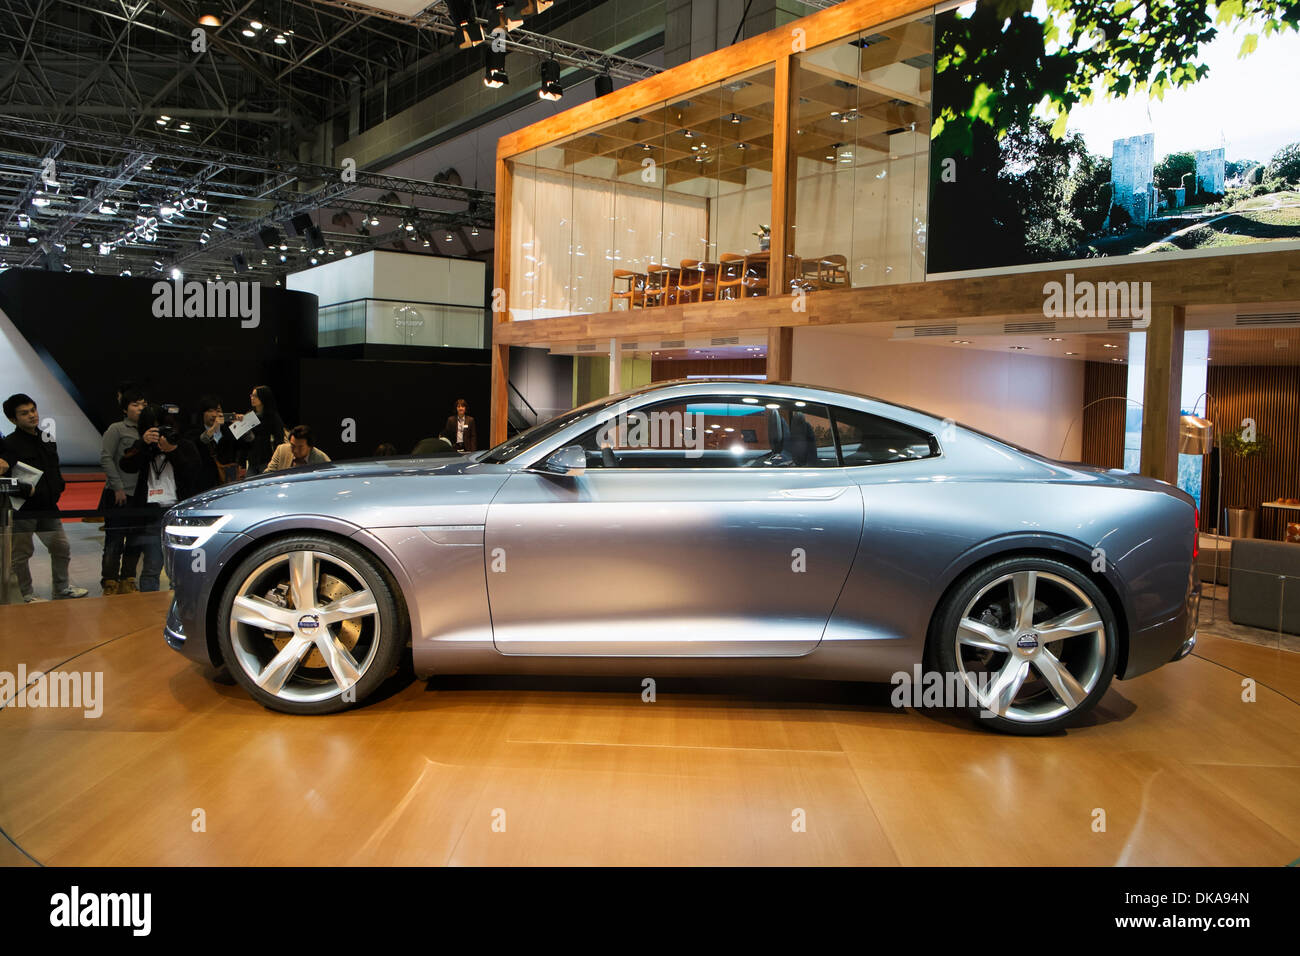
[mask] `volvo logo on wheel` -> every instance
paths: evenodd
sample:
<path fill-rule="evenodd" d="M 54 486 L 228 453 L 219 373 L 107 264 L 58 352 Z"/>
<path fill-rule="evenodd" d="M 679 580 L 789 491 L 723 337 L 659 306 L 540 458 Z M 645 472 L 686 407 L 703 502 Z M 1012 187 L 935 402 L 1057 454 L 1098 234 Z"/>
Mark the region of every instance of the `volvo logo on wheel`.
<path fill-rule="evenodd" d="M 1037 649 L 1039 645 L 1038 635 L 1034 632 L 1027 632 L 1018 637 L 1016 642 L 1016 646 L 1023 651 L 1027 652 Z"/>
<path fill-rule="evenodd" d="M 320 622 L 318 616 L 314 614 L 309 614 L 301 617 L 297 622 L 297 626 L 300 631 L 313 631 L 320 626 Z"/>

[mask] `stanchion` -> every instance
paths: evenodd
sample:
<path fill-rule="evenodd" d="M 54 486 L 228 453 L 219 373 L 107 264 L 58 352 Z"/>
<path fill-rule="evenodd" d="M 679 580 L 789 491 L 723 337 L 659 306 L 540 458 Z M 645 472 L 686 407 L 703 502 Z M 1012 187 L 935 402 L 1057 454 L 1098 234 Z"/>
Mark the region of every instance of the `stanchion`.
<path fill-rule="evenodd" d="M 13 509 L 10 502 L 10 496 L 18 491 L 18 483 L 16 479 L 5 477 L 0 479 L 0 605 L 7 605 L 10 601 L 10 579 L 12 572 L 12 543 Z"/>

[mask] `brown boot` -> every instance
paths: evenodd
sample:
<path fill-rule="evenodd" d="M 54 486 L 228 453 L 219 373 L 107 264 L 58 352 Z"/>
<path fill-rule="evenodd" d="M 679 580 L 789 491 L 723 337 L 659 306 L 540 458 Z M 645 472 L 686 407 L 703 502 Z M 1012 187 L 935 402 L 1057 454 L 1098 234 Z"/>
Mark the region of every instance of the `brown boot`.
<path fill-rule="evenodd" d="M 110 596 L 119 593 L 119 582 L 116 580 L 109 580 L 102 582 L 102 592 L 104 596 Z"/>
<path fill-rule="evenodd" d="M 135 593 L 137 590 L 135 577 L 128 577 L 118 581 L 118 589 L 117 593 L 122 594 Z"/>

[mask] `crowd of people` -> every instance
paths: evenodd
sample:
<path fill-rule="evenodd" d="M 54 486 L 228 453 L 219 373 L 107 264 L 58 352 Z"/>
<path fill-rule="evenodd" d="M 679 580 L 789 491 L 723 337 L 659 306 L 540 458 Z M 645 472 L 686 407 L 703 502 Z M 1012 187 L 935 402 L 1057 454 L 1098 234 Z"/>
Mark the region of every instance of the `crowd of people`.
<path fill-rule="evenodd" d="M 99 584 L 104 595 L 159 590 L 163 566 L 162 517 L 168 509 L 181 500 L 240 478 L 329 462 L 331 458 L 316 445 L 310 425 L 286 426 L 271 388 L 259 384 L 249 395 L 250 412 L 227 417 L 218 397 L 205 395 L 198 403 L 196 424 L 183 430 L 178 406 L 151 403 L 143 388 L 127 381 L 116 390 L 121 416 L 102 435 L 99 462 L 106 479 L 97 509 L 103 519 L 104 541 Z M 17 480 L 17 490 L 10 496 L 13 508 L 11 572 L 26 603 L 44 600 L 36 595 L 29 567 L 37 538 L 50 554 L 53 599 L 86 597 L 88 589 L 71 584 L 69 574 L 71 552 L 58 504 L 65 487 L 54 435 L 43 430 L 36 400 L 20 392 L 3 401 L 3 412 L 15 429 L 0 438 L 0 474 Z M 465 454 L 478 450 L 476 427 L 465 400 L 459 398 L 439 435 L 421 440 L 411 452 L 416 456 Z M 396 446 L 385 441 L 374 452 L 376 457 L 397 456 Z"/>

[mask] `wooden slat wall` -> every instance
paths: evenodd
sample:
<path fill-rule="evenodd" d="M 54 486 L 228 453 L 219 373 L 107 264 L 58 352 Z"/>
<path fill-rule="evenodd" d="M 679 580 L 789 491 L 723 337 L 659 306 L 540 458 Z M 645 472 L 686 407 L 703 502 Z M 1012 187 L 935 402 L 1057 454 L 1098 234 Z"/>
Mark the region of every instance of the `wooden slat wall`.
<path fill-rule="evenodd" d="M 1123 400 L 1127 391 L 1127 365 L 1090 361 L 1085 363 L 1084 402 L 1082 433 L 1081 460 L 1086 463 L 1107 468 L 1123 467 L 1124 436 L 1127 402 Z M 1093 402 L 1099 402 L 1090 408 L 1086 407 Z"/>
<path fill-rule="evenodd" d="M 1207 390 L 1211 399 L 1208 416 L 1220 432 L 1239 431 L 1244 418 L 1254 419 L 1258 435 L 1272 439 L 1269 450 L 1245 463 L 1229 455 L 1223 455 L 1224 480 L 1223 506 L 1258 508 L 1260 504 L 1282 497 L 1300 497 L 1300 366 L 1232 366 L 1214 367 L 1213 362 L 1207 373 Z M 1203 486 L 1210 489 L 1208 459 Z"/>
<path fill-rule="evenodd" d="M 656 382 L 673 380 L 693 375 L 705 375 L 722 377 L 740 375 L 763 375 L 766 371 L 766 361 L 762 358 L 740 358 L 736 359 L 691 359 L 683 360 L 653 359 L 651 366 L 651 381 Z"/>

